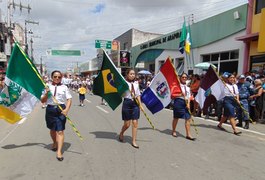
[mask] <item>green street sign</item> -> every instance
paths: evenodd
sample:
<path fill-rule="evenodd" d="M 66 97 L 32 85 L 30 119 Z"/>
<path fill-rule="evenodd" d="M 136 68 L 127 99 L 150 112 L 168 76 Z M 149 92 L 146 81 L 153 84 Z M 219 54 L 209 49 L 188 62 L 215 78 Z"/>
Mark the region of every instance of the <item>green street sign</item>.
<path fill-rule="evenodd" d="M 111 49 L 112 47 L 112 41 L 102 40 L 95 40 L 95 48 L 96 48 Z"/>
<path fill-rule="evenodd" d="M 79 50 L 51 50 L 51 55 L 54 56 L 81 56 L 81 51 Z"/>

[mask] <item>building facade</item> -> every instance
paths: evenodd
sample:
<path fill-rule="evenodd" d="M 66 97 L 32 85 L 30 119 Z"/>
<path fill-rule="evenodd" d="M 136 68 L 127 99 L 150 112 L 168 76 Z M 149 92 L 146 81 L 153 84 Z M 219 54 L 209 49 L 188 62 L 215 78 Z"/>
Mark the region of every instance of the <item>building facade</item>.
<path fill-rule="evenodd" d="M 165 60 L 169 56 L 174 60 L 174 64 L 178 73 L 186 72 L 193 73 L 201 73 L 203 70 L 194 68 L 197 63 L 208 62 L 215 64 L 221 72 L 225 72 L 225 71 L 238 73 L 242 73 L 243 69 L 244 45 L 243 43 L 236 40 L 235 38 L 246 33 L 247 11 L 247 4 L 245 4 L 201 21 L 190 25 L 191 32 L 192 46 L 191 44 L 192 49 L 190 54 L 181 54 L 178 50 L 181 33 L 181 29 L 146 42 L 136 46 L 132 47 L 132 64 L 137 67 L 137 63 L 144 62 L 145 68 L 156 73 Z"/>
<path fill-rule="evenodd" d="M 249 0 L 248 7 L 248 17 L 246 33 L 242 36 L 235 38 L 239 41 L 243 41 L 244 47 L 245 45 L 244 64 L 244 72 L 246 72 L 250 70 L 254 70 L 259 71 L 260 74 L 264 74 L 265 70 L 265 1 L 263 0 Z"/>

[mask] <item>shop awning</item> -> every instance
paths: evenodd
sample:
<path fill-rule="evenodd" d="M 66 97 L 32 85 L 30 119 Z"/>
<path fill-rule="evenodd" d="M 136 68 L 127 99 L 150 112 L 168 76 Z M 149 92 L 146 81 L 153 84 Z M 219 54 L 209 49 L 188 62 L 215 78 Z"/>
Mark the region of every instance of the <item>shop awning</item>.
<path fill-rule="evenodd" d="M 259 34 L 259 32 L 255 33 L 253 33 L 247 34 L 243 36 L 238 37 L 234 38 L 239 41 L 249 42 L 250 41 L 258 40 Z"/>
<path fill-rule="evenodd" d="M 157 57 L 161 55 L 164 50 L 162 49 L 151 49 L 147 50 L 143 52 L 138 56 L 136 60 L 135 65 L 139 62 L 154 62 Z"/>

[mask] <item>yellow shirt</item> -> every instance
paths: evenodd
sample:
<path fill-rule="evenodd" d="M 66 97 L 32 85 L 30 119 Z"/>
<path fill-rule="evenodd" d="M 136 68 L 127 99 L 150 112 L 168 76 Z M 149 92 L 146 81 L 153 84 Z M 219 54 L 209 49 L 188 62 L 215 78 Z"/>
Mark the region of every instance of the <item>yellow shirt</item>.
<path fill-rule="evenodd" d="M 82 87 L 80 88 L 78 89 L 80 90 L 78 90 L 80 94 L 86 94 L 86 88 Z"/>

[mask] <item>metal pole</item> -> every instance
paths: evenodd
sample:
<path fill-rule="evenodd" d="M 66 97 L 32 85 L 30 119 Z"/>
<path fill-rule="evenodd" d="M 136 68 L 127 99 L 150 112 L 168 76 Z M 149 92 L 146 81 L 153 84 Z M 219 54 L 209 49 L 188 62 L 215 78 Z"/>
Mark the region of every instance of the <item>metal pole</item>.
<path fill-rule="evenodd" d="M 35 24 L 39 25 L 39 22 L 32 21 L 28 20 L 25 20 L 25 51 L 28 56 L 28 49 L 27 36 L 27 32 L 28 34 L 27 29 L 27 23 Z"/>
<path fill-rule="evenodd" d="M 30 41 L 31 47 L 31 58 L 32 62 L 34 62 L 33 51 L 33 41 L 32 36 Z"/>
<path fill-rule="evenodd" d="M 42 65 L 43 67 L 42 62 L 42 57 L 41 55 L 40 62 L 40 72 L 42 76 L 43 72 L 43 68 Z"/>

